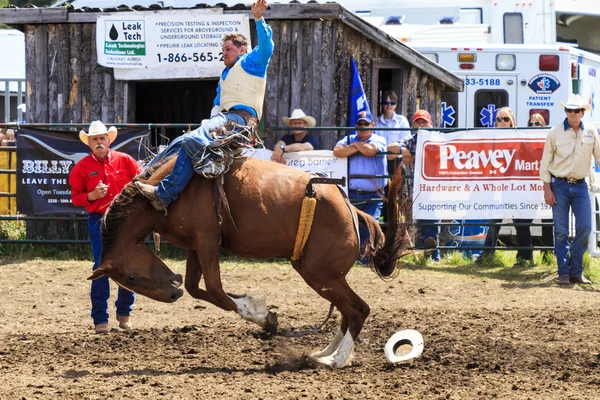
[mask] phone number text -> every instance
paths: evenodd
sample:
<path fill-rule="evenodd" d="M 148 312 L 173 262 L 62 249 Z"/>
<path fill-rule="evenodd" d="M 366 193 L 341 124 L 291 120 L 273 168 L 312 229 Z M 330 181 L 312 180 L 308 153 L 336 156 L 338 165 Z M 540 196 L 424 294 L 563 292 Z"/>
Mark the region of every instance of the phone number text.
<path fill-rule="evenodd" d="M 211 62 L 216 60 L 223 61 L 223 52 L 216 53 L 208 52 L 202 53 L 194 53 L 190 54 L 182 53 L 171 53 L 165 54 L 157 53 L 158 61 L 160 63 L 184 63 L 189 62 L 193 63 L 202 62 Z"/>
<path fill-rule="evenodd" d="M 499 79 L 487 79 L 482 78 L 478 79 L 472 78 L 466 78 L 465 81 L 465 85 L 477 85 L 500 86 L 501 84 L 501 80 Z"/>

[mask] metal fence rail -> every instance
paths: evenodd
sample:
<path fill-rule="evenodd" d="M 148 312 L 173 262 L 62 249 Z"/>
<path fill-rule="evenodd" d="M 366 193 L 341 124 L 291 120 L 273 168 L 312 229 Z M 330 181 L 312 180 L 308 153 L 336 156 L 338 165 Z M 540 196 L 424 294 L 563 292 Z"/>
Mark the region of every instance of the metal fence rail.
<path fill-rule="evenodd" d="M 164 130 L 170 128 L 192 129 L 199 126 L 199 123 L 151 123 L 147 124 L 139 123 L 132 124 L 112 124 L 119 128 L 138 128 L 142 127 L 152 129 L 154 143 L 162 145 L 165 141 Z M 457 246 L 438 245 L 437 250 L 459 251 L 466 250 L 534 250 L 553 251 L 553 246 L 534 246 L 530 247 L 508 246 L 486 246 L 476 245 L 455 247 Z M 54 216 L 0 215 L 0 221 L 73 221 L 77 223 L 87 223 L 87 216 Z M 465 222 L 420 222 L 421 226 L 433 225 L 441 227 L 492 226 L 531 226 L 552 226 L 552 223 L 543 222 L 539 223 L 487 223 L 479 222 L 475 223 Z M 0 244 L 90 244 L 88 239 L 0 239 Z M 89 124 L 55 123 L 26 123 L 22 124 L 9 122 L 0 124 L 0 128 L 8 128 L 17 130 L 21 127 L 36 128 L 68 128 L 77 130 L 85 127 Z M 305 129 L 309 131 L 328 131 L 348 134 L 357 129 L 353 127 L 316 127 Z M 348 175 L 348 178 L 391 178 L 393 175 Z M 451 128 L 447 129 L 433 128 L 433 130 L 445 132 L 473 130 L 478 128 Z M 0 192 L 0 198 L 15 198 L 17 193 Z M 285 126 L 270 128 L 275 131 L 288 131 L 295 128 Z M 0 169 L 0 174 L 16 174 L 16 169 Z M 0 151 L 16 152 L 16 147 L 0 147 Z M 402 128 L 398 129 L 382 128 L 375 128 L 372 130 L 409 130 Z M 408 224 L 411 229 L 415 228 L 415 224 Z M 420 247 L 416 250 L 433 250 Z M 522 129 L 540 129 L 538 128 L 518 128 Z M 383 228 L 387 224 L 380 222 Z M 411 127 L 410 131 L 417 130 Z"/>

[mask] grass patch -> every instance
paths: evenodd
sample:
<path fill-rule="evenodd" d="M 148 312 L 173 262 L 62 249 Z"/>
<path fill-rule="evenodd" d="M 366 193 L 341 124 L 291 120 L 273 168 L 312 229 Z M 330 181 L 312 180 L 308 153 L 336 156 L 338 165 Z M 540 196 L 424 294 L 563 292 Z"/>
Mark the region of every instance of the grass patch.
<path fill-rule="evenodd" d="M 425 256 L 424 252 L 416 252 L 402 258 L 403 268 L 415 270 L 428 270 L 458 275 L 495 279 L 516 283 L 554 282 L 557 275 L 556 261 L 553 255 L 540 251 L 534 251 L 533 263 L 515 266 L 517 251 L 497 251 L 493 254 L 486 254 L 480 262 L 474 262 L 461 251 L 451 251 L 443 255 L 439 263 L 433 261 Z M 34 244 L 2 244 L 0 248 L 0 265 L 10 262 L 26 262 L 33 259 L 64 260 L 68 261 L 72 260 L 91 261 L 92 257 L 91 249 L 89 245 L 56 244 L 52 245 Z M 221 261 L 226 268 L 252 270 L 258 269 L 267 264 L 289 265 L 289 259 L 278 259 L 250 260 L 227 254 L 225 251 L 221 251 Z M 600 283 L 600 259 L 590 257 L 587 252 L 584 257 L 584 275 L 594 283 Z M 161 247 L 160 257 L 166 261 L 185 262 L 187 252 L 172 245 L 164 243 Z M 154 250 L 154 245 L 148 244 L 149 248 Z M 16 232 L 20 229 L 17 225 Z M 11 232 L 15 232 L 13 226 Z"/>
<path fill-rule="evenodd" d="M 422 269 L 461 275 L 502 280 L 509 282 L 533 283 L 537 282 L 546 283 L 553 283 L 557 277 L 557 269 L 556 260 L 551 253 L 540 251 L 534 251 L 533 262 L 516 265 L 516 257 L 517 251 L 497 251 L 492 254 L 485 254 L 480 261 L 474 262 L 459 251 L 453 251 L 445 254 L 439 263 L 434 262 L 422 253 L 418 253 L 404 257 L 401 261 L 404 262 L 404 267 L 417 270 Z M 600 258 L 591 258 L 587 252 L 583 259 L 584 276 L 595 283 L 600 283 Z"/>
<path fill-rule="evenodd" d="M 65 244 L 39 244 L 4 244 L 0 246 L 0 265 L 3 261 L 15 261 L 37 259 L 62 260 L 92 260 L 91 246 L 87 245 Z"/>
<path fill-rule="evenodd" d="M 20 240 L 25 239 L 26 235 L 26 221 L 8 221 L 4 220 L 0 222 L 0 239 L 11 240 Z"/>

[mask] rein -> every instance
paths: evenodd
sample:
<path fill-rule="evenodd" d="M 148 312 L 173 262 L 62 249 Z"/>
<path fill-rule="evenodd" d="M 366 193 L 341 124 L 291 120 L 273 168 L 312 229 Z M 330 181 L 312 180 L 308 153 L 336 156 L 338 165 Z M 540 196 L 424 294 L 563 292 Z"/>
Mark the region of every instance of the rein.
<path fill-rule="evenodd" d="M 277 336 L 290 337 L 301 337 L 313 333 L 322 329 L 322 328 L 332 315 L 334 308 L 333 302 L 332 304 L 331 302 L 330 308 L 328 314 L 326 318 L 319 326 L 315 327 L 312 328 L 308 330 L 295 333 L 287 333 L 279 332 L 276 334 Z"/>

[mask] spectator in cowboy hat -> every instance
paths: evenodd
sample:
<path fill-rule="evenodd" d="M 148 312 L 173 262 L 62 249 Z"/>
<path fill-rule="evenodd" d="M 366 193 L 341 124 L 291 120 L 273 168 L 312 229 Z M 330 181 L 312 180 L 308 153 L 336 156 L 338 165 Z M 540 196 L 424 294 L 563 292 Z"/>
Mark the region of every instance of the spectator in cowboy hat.
<path fill-rule="evenodd" d="M 282 119 L 286 126 L 296 128 L 289 133 L 284 135 L 275 145 L 271 160 L 284 164 L 286 163 L 284 153 L 289 152 L 293 152 L 313 150 L 319 150 L 319 142 L 317 137 L 308 134 L 306 130 L 301 128 L 313 127 L 317 124 L 313 116 L 308 116 L 300 109 L 295 109 L 290 117 L 283 117 Z"/>
<path fill-rule="evenodd" d="M 587 284 L 592 283 L 583 276 L 583 257 L 588 245 L 589 237 L 592 231 L 592 208 L 585 176 L 589 176 L 591 170 L 592 158 L 600 165 L 600 142 L 597 129 L 588 122 L 583 123 L 582 118 L 586 111 L 591 111 L 591 106 L 583 101 L 579 95 L 570 94 L 566 103 L 560 102 L 565 111 L 566 117 L 564 121 L 551 129 L 547 136 L 539 169 L 540 177 L 544 184 L 544 200 L 552 209 L 554 224 L 554 251 L 557 261 L 559 285 L 567 285 L 574 283 Z M 575 236 L 571 242 L 569 236 L 569 216 L 572 211 L 575 217 Z"/>
<path fill-rule="evenodd" d="M 93 121 L 89 127 L 88 132 L 80 131 L 79 136 L 80 140 L 91 148 L 92 153 L 80 160 L 70 171 L 69 181 L 72 191 L 71 196 L 73 205 L 82 206 L 88 211 L 88 229 L 94 260 L 93 271 L 99 267 L 102 243 L 101 222 L 104 213 L 112 201 L 121 191 L 139 172 L 139 167 L 136 161 L 127 154 L 109 149 L 117 136 L 117 130 L 113 125 L 109 129 L 100 121 Z M 108 324 L 109 320 L 108 303 L 110 294 L 109 277 L 105 276 L 92 281 L 90 295 L 92 306 L 91 314 L 95 327 L 95 332 L 100 334 L 109 332 Z M 117 299 L 115 303 L 116 313 L 120 328 L 127 330 L 131 329 L 130 314 L 135 297 L 133 293 L 123 288 L 119 287 Z"/>

